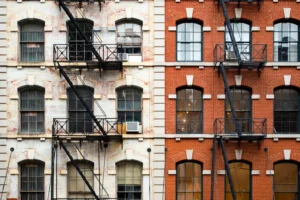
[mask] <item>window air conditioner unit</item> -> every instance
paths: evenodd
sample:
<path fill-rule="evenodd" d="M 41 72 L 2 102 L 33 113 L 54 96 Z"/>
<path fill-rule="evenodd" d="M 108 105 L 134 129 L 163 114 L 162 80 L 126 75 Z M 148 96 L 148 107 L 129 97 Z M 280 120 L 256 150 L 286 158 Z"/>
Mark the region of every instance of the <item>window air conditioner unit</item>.
<path fill-rule="evenodd" d="M 118 59 L 121 61 L 128 61 L 128 54 L 126 53 L 118 53 Z"/>
<path fill-rule="evenodd" d="M 130 132 L 139 133 L 140 131 L 140 127 L 139 122 L 126 122 L 126 132 Z"/>

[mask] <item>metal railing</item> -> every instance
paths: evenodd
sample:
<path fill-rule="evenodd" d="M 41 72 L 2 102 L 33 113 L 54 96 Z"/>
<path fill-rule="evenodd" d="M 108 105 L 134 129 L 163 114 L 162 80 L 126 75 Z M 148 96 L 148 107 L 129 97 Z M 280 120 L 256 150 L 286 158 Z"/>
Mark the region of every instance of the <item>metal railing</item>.
<path fill-rule="evenodd" d="M 98 61 L 96 57 L 94 56 L 92 51 L 92 47 L 94 47 L 101 57 L 103 61 L 121 61 L 118 56 L 118 49 L 122 48 L 122 45 L 118 44 L 101 44 L 99 43 L 87 44 L 83 41 L 79 41 L 77 42 L 66 44 L 54 44 L 53 49 L 53 59 L 54 61 L 63 62 L 77 62 L 81 61 L 83 62 L 94 61 Z"/>
<path fill-rule="evenodd" d="M 251 118 L 247 119 L 243 118 L 236 118 L 237 122 L 239 125 L 241 129 L 241 134 L 246 134 L 250 135 L 255 134 L 259 134 L 266 135 L 267 133 L 267 119 L 265 118 Z M 217 118 L 214 123 L 214 133 L 217 134 L 237 134 L 234 119 L 230 118 L 231 119 Z"/>
<path fill-rule="evenodd" d="M 266 63 L 267 61 L 267 45 L 265 44 L 252 44 L 238 43 L 237 45 L 241 59 L 242 62 L 255 62 Z M 214 49 L 214 63 L 223 62 L 237 61 L 237 58 L 234 51 L 232 43 L 228 43 L 226 44 L 217 44 Z"/>
<path fill-rule="evenodd" d="M 53 200 L 95 200 L 95 198 L 53 198 Z M 100 200 L 118 200 L 118 198 L 114 198 L 104 197 L 99 197 Z"/>
<path fill-rule="evenodd" d="M 55 132 L 56 135 L 65 134 L 69 135 L 78 134 L 88 135 L 93 134 L 103 135 L 102 134 L 95 122 L 90 118 L 84 119 L 59 118 L 55 118 L 53 121 Z M 104 129 L 108 135 L 111 134 L 119 134 L 119 136 L 122 132 L 123 124 L 122 120 L 120 120 L 117 118 L 97 118 L 97 119 L 100 124 Z"/>

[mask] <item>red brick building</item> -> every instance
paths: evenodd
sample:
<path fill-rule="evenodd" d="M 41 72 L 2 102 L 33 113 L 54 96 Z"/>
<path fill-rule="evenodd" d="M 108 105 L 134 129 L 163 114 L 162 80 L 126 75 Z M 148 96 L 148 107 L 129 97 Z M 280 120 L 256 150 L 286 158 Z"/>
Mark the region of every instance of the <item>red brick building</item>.
<path fill-rule="evenodd" d="M 226 8 L 232 26 L 236 44 L 232 41 L 227 27 L 222 9 L 222 4 L 212 0 L 199 1 L 181 0 L 165 1 L 165 58 L 167 65 L 165 69 L 165 128 L 166 136 L 165 145 L 166 149 L 165 190 L 165 199 L 169 200 L 212 199 L 234 199 L 230 187 L 230 181 L 225 179 L 227 173 L 225 167 L 220 140 L 225 142 L 225 154 L 228 160 L 230 170 L 236 198 L 240 200 L 265 200 L 269 199 L 288 200 L 300 199 L 299 192 L 300 188 L 299 177 L 300 152 L 299 148 L 300 134 L 300 97 L 300 50 L 299 46 L 300 4 L 293 0 L 240 1 L 240 5 L 237 1 L 226 3 Z M 220 70 L 220 63 L 226 64 L 226 76 L 241 133 L 243 136 L 238 143 L 233 114 L 225 90 L 224 82 Z M 234 53 L 234 44 L 238 48 L 242 63 L 236 62 L 238 57 Z M 215 153 L 213 155 L 213 137 L 217 134 Z"/>

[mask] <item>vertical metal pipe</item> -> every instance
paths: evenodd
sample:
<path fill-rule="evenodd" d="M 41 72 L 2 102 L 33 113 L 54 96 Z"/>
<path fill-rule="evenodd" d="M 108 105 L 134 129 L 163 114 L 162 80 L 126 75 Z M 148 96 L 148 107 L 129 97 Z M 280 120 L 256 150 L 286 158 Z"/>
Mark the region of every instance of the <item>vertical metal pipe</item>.
<path fill-rule="evenodd" d="M 214 182 L 215 176 L 216 160 L 216 142 L 217 138 L 215 137 L 217 137 L 215 134 L 213 141 L 212 156 L 212 162 L 211 177 L 211 195 L 210 200 L 214 200 Z"/>
<path fill-rule="evenodd" d="M 150 162 L 151 164 L 151 148 L 148 148 L 147 151 L 149 154 L 149 162 L 148 160 L 149 164 L 148 162 L 149 168 L 149 200 L 151 200 L 151 170 L 150 166 L 151 168 Z"/>
<path fill-rule="evenodd" d="M 54 129 L 55 127 L 53 123 L 52 128 L 52 140 L 51 155 L 51 200 L 55 199 L 54 198 L 54 158 L 55 154 L 54 152 L 55 144 L 54 140 L 55 140 L 54 136 L 55 138 L 55 129 Z M 54 121 L 53 122 L 54 124 Z"/>

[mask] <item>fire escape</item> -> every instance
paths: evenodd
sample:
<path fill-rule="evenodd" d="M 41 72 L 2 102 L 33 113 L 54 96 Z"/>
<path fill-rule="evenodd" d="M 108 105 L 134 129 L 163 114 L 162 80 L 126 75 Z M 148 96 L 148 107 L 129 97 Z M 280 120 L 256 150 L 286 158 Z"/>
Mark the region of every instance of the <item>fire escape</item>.
<path fill-rule="evenodd" d="M 215 134 L 213 142 L 212 155 L 212 165 L 211 188 L 211 200 L 214 200 L 214 194 L 216 166 L 217 143 L 221 149 L 225 167 L 226 175 L 227 175 L 231 191 L 232 199 L 237 200 L 237 196 L 236 194 L 232 176 L 230 169 L 225 147 L 224 141 L 237 141 L 240 146 L 242 141 L 257 141 L 259 146 L 266 136 L 267 130 L 267 124 L 266 119 L 262 119 L 250 118 L 251 119 L 238 118 L 230 89 L 227 81 L 226 70 L 235 70 L 239 75 L 242 70 L 256 70 L 260 76 L 261 71 L 264 67 L 267 61 L 267 46 L 264 44 L 255 44 L 239 45 L 236 40 L 233 28 L 226 8 L 226 4 L 236 3 L 240 8 L 240 4 L 243 3 L 250 5 L 256 3 L 259 9 L 263 0 L 215 0 L 221 8 L 225 19 L 225 23 L 230 39 L 230 43 L 218 44 L 215 46 L 214 53 L 214 59 L 215 67 L 221 75 L 224 83 L 226 97 L 229 103 L 232 115 L 232 118 L 216 119 L 214 123 L 214 132 Z M 233 127 L 233 129 L 227 128 L 229 127 Z"/>
<path fill-rule="evenodd" d="M 82 200 L 92 199 L 101 200 L 114 199 L 109 196 L 100 180 L 94 173 L 92 169 L 92 173 L 98 181 L 99 187 L 99 196 L 96 192 L 74 159 L 68 147 L 70 143 L 78 142 L 80 145 L 85 141 L 98 143 L 98 153 L 104 148 L 106 149 L 110 141 L 117 141 L 122 142 L 122 137 L 121 133 L 122 127 L 122 120 L 115 118 L 107 118 L 102 108 L 98 105 L 102 113 L 101 117 L 96 117 L 89 104 L 82 96 L 71 80 L 68 74 L 71 69 L 75 69 L 81 73 L 84 70 L 99 70 L 101 77 L 101 72 L 107 70 L 118 70 L 122 72 L 123 68 L 122 62 L 118 57 L 118 53 L 119 45 L 113 44 L 104 44 L 100 39 L 99 43 L 93 43 L 93 39 L 95 33 L 92 27 L 81 23 L 85 19 L 82 10 L 80 18 L 74 18 L 66 4 L 74 6 L 79 12 L 84 4 L 95 3 L 88 0 L 84 2 L 81 0 L 74 0 L 70 1 L 62 0 L 58 0 L 59 7 L 66 13 L 70 20 L 69 22 L 76 34 L 78 39 L 67 44 L 55 44 L 53 47 L 53 57 L 54 65 L 70 86 L 70 88 L 88 115 L 88 118 L 71 119 L 73 118 L 57 118 L 53 119 L 52 132 L 52 145 L 51 168 L 51 182 L 50 189 L 51 200 L 63 199 L 66 200 L 75 198 L 58 198 L 59 185 L 57 176 L 58 170 L 57 164 L 58 154 L 58 148 L 62 149 L 73 165 L 89 190 L 93 198 L 79 198 Z M 83 160 L 86 160 L 83 154 L 76 145 L 75 145 Z M 99 169 L 100 171 L 100 157 L 98 156 Z M 101 1 L 98 1 L 101 11 Z M 100 195 L 100 190 L 102 191 Z"/>

